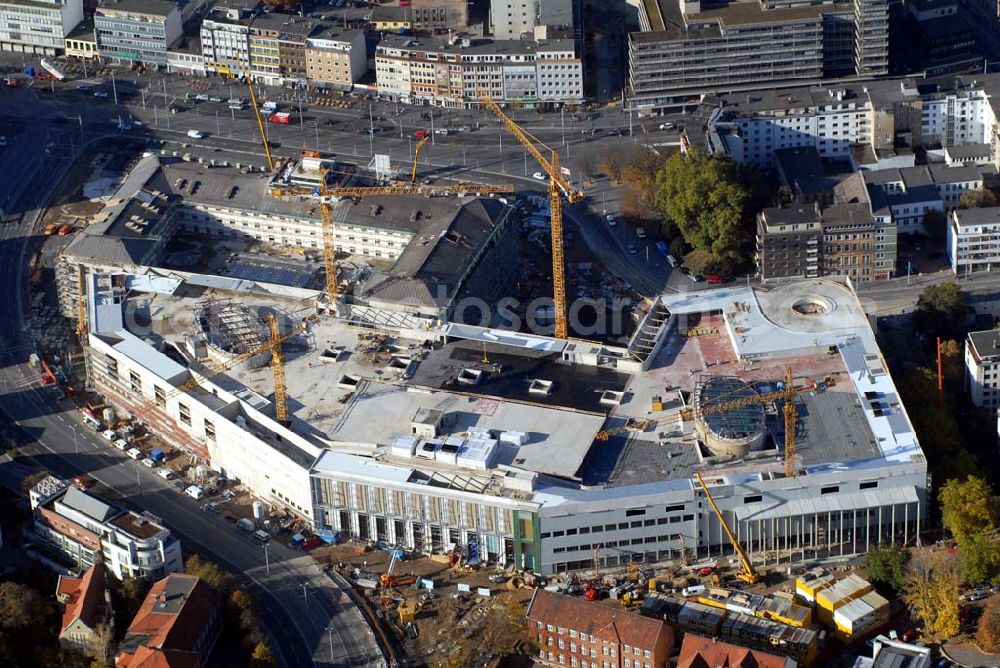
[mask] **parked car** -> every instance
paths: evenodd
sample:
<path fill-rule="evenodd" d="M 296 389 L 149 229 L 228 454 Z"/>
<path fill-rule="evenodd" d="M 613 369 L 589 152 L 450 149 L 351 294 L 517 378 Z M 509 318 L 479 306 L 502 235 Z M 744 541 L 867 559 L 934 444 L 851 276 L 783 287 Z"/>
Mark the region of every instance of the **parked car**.
<path fill-rule="evenodd" d="M 271 539 L 271 535 L 267 532 L 263 530 L 257 530 L 252 533 L 252 535 L 255 539 L 262 543 L 267 543 Z"/>
<path fill-rule="evenodd" d="M 109 95 L 106 91 L 97 91 L 93 93 L 93 97 L 94 97 L 98 99 L 106 99 L 110 96 Z"/>
<path fill-rule="evenodd" d="M 126 451 L 126 453 L 130 458 L 134 460 L 138 460 L 142 458 L 143 454 L 141 450 L 137 448 L 133 447 Z"/>
<path fill-rule="evenodd" d="M 129 449 L 129 443 L 125 439 L 121 438 L 117 438 L 114 442 L 115 447 L 121 451 L 125 451 Z"/>
<path fill-rule="evenodd" d="M 165 480 L 169 480 L 173 478 L 174 472 L 169 468 L 162 468 L 156 473 Z"/>
<path fill-rule="evenodd" d="M 540 172 L 535 172 L 532 174 L 532 178 L 541 181 L 547 181 L 547 177 L 544 173 Z"/>
<path fill-rule="evenodd" d="M 636 255 L 638 251 L 636 247 L 635 246 L 630 244 L 629 246 L 628 244 L 627 250 L 630 255 Z"/>
<path fill-rule="evenodd" d="M 617 224 L 617 218 L 616 214 L 607 214 L 605 217 L 607 223 L 609 227 L 615 227 Z"/>
<path fill-rule="evenodd" d="M 435 130 L 435 134 L 446 136 L 449 134 L 449 130 L 446 128 L 439 128 Z"/>
<path fill-rule="evenodd" d="M 636 234 L 639 239 L 645 239 L 647 238 L 647 234 L 645 229 L 641 226 L 637 226 L 636 229 Z"/>
<path fill-rule="evenodd" d="M 713 284 L 721 284 L 725 282 L 722 277 L 714 274 L 708 274 L 706 277 L 706 282 Z"/>
<path fill-rule="evenodd" d="M 113 441 L 118 438 L 118 437 L 115 431 L 108 429 L 101 433 L 108 441 Z"/>
<path fill-rule="evenodd" d="M 667 131 L 672 130 L 675 128 L 675 124 L 671 122 L 666 122 L 659 125 L 659 129 Z"/>
<path fill-rule="evenodd" d="M 142 464 L 148 468 L 154 468 L 157 466 L 157 462 L 151 458 L 148 457 L 142 460 Z"/>
<path fill-rule="evenodd" d="M 203 490 L 199 486 L 195 485 L 189 485 L 185 490 L 185 494 L 197 500 L 202 499 L 205 495 Z"/>
<path fill-rule="evenodd" d="M 429 136 L 427 131 L 423 130 L 418 130 L 413 133 L 414 138 L 419 139 L 424 139 L 428 137 Z"/>

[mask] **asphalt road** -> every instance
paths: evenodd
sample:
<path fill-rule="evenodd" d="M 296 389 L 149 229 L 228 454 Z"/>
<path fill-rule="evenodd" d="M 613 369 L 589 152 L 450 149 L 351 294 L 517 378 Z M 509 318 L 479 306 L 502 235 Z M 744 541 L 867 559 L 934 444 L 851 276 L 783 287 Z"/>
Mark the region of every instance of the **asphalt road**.
<path fill-rule="evenodd" d="M 59 400 L 50 388 L 41 388 L 37 372 L 26 365 L 31 348 L 23 313 L 27 297 L 26 265 L 44 206 L 71 161 L 54 150 L 44 152 L 51 133 L 34 130 L 11 137 L 0 162 L 0 182 L 9 197 L 9 212 L 0 228 L 0 279 L 8 288 L 0 305 L 0 410 L 23 431 L 22 449 L 46 469 L 65 477 L 85 472 L 119 493 L 128 505 L 154 513 L 179 535 L 188 555 L 193 548 L 248 578 L 263 609 L 263 616 L 281 662 L 287 666 L 379 666 L 384 664 L 371 630 L 340 586 L 318 568 L 310 557 L 273 542 L 268 549 L 269 568 L 261 545 L 217 515 L 205 513 L 195 501 L 183 495 L 149 469 L 139 466 L 82 424 L 79 413 L 65 400 Z M 0 462 L 3 479 L 23 474 L 25 469 Z"/>

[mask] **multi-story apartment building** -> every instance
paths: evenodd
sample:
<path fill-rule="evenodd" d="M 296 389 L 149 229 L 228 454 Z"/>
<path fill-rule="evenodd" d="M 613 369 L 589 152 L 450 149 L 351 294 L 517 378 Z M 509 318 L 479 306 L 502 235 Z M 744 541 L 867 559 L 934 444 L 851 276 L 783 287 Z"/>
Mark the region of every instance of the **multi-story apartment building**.
<path fill-rule="evenodd" d="M 773 167 L 773 152 L 783 148 L 813 147 L 820 157 L 850 159 L 863 168 L 913 165 L 911 148 L 919 146 L 949 148 L 954 146 L 977 145 L 992 158 L 993 164 L 1000 165 L 996 100 L 1000 89 L 1000 74 L 935 79 L 930 83 L 902 80 L 866 81 L 838 87 L 802 87 L 735 94 L 724 99 L 706 102 L 704 112 L 708 121 L 704 136 L 699 128 L 688 129 L 688 140 L 712 153 L 720 150 L 735 161 L 765 168 Z"/>
<path fill-rule="evenodd" d="M 468 25 L 468 0 L 410 0 L 405 6 L 381 4 L 373 7 L 370 22 L 376 31 L 397 31 L 401 30 L 440 33 L 450 30 L 461 31 Z"/>
<path fill-rule="evenodd" d="M 662 621 L 598 603 L 539 589 L 532 597 L 527 609 L 528 631 L 538 648 L 537 661 L 543 665 L 573 667 L 628 666 L 632 668 L 666 668 L 674 646 L 673 630 Z"/>
<path fill-rule="evenodd" d="M 632 107 L 648 113 L 696 103 L 700 95 L 756 88 L 767 82 L 787 82 L 795 79 L 820 82 L 824 77 L 853 73 L 871 77 L 887 73 L 888 16 L 886 0 L 855 0 L 846 3 L 776 0 L 746 0 L 723 4 L 656 0 L 638 4 L 641 32 L 629 33 L 629 87 Z"/>
<path fill-rule="evenodd" d="M 463 40 L 452 43 L 419 41 L 399 36 L 387 36 L 376 48 L 376 77 L 379 94 L 391 99 L 456 108 L 477 107 L 479 95 L 484 91 L 501 103 L 514 103 L 528 106 L 552 104 L 577 104 L 583 101 L 582 62 L 576 57 L 572 40 L 511 41 Z"/>
<path fill-rule="evenodd" d="M 96 41 L 93 18 L 89 18 L 77 25 L 65 39 L 65 55 L 81 59 L 90 60 L 100 59 Z"/>
<path fill-rule="evenodd" d="M 965 360 L 966 382 L 973 405 L 996 411 L 1000 406 L 1000 330 L 984 330 L 986 331 L 970 332 L 965 343 Z"/>
<path fill-rule="evenodd" d="M 254 79 L 270 85 L 280 84 L 281 79 L 280 54 L 279 39 L 285 19 L 279 15 L 266 15 L 255 17 L 248 27 L 248 51 L 250 72 Z"/>
<path fill-rule="evenodd" d="M 923 228 L 924 215 L 930 210 L 947 211 L 958 207 L 960 198 L 964 193 L 981 190 L 983 186 L 984 173 L 997 173 L 994 166 L 948 166 L 933 164 L 910 167 L 863 171 L 859 175 L 864 180 L 874 214 L 888 214 L 897 225 L 901 233 L 926 232 Z"/>
<path fill-rule="evenodd" d="M 87 569 L 100 561 L 119 580 L 132 577 L 150 581 L 183 568 L 180 542 L 171 532 L 156 520 L 133 512 L 120 509 L 92 494 L 80 490 L 66 482 L 49 476 L 30 490 L 29 496 L 34 517 L 33 532 L 36 540 L 61 553 L 78 564 L 79 568 Z"/>
<path fill-rule="evenodd" d="M 306 78 L 319 86 L 350 90 L 367 69 L 366 49 L 364 32 L 357 30 L 344 30 L 333 27 L 326 27 L 313 34 L 307 39 L 305 52 L 306 64 Z"/>
<path fill-rule="evenodd" d="M 168 0 L 121 0 L 112 4 L 104 4 L 98 7 L 94 15 L 95 35 L 100 56 L 106 61 L 118 63 L 132 63 L 139 62 L 160 67 L 167 67 L 167 50 L 181 38 L 183 33 L 181 16 L 177 4 Z"/>
<path fill-rule="evenodd" d="M 225 76 L 247 76 L 250 72 L 249 39 L 249 27 L 252 20 L 251 12 L 257 4 L 256 0 L 248 0 L 244 3 L 237 0 L 215 6 L 210 13 L 204 17 L 200 29 L 200 38 L 205 70 Z"/>
<path fill-rule="evenodd" d="M 490 0 L 490 18 L 491 32 L 494 38 L 500 40 L 515 40 L 527 35 L 532 35 L 539 13 L 539 0 Z"/>
<path fill-rule="evenodd" d="M 1000 265 L 1000 207 L 956 209 L 950 213 L 948 224 L 946 250 L 951 267 L 955 274 L 961 276 L 983 271 L 991 271 Z"/>
<path fill-rule="evenodd" d="M 43 55 L 54 55 L 63 51 L 65 47 L 65 39 L 84 18 L 83 5 L 82 0 L 4 0 L 0 2 L 0 50 Z"/>
<path fill-rule="evenodd" d="M 821 207 L 818 203 L 765 209 L 757 217 L 757 264 L 763 278 L 806 277 L 837 275 L 848 275 L 855 283 L 891 277 L 895 268 L 896 229 L 894 225 L 880 226 L 875 223 L 866 202 L 837 204 Z"/>

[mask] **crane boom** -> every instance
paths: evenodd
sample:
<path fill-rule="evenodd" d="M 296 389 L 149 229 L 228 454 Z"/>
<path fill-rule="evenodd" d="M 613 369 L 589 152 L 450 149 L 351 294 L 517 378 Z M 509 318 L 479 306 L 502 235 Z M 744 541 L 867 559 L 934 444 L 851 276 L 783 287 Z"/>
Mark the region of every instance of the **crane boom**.
<path fill-rule="evenodd" d="M 274 379 L 275 405 L 275 416 L 277 421 L 282 424 L 288 424 L 287 390 L 285 381 L 281 334 L 278 321 L 274 314 L 268 314 L 266 321 L 270 329 L 271 357 L 271 363 Z"/>
<path fill-rule="evenodd" d="M 247 74 L 247 82 L 254 112 L 260 132 L 269 170 L 273 172 L 275 167 L 273 158 L 271 153 L 266 130 L 261 115 L 252 81 L 252 76 Z"/>
<path fill-rule="evenodd" d="M 482 104 L 499 118 L 508 132 L 512 134 L 535 159 L 549 177 L 550 225 L 551 233 L 554 327 L 554 337 L 564 339 L 568 337 L 568 327 L 566 306 L 564 242 L 561 197 L 565 196 L 570 203 L 581 201 L 584 196 L 583 192 L 576 190 L 564 176 L 560 168 L 558 154 L 521 128 L 517 123 L 507 116 L 496 102 L 488 95 L 482 94 L 480 98 Z M 536 142 L 549 150 L 552 155 L 547 159 L 536 146 Z"/>
<path fill-rule="evenodd" d="M 414 150 L 411 177 L 411 184 L 415 183 L 419 155 L 422 148 L 430 139 L 429 135 L 419 140 Z"/>
<path fill-rule="evenodd" d="M 701 487 L 710 506 L 718 518 L 721 525 L 728 539 L 732 545 L 736 553 L 741 565 L 740 571 L 736 576 L 741 580 L 750 584 L 755 584 L 760 580 L 759 575 L 753 567 L 750 561 L 739 542 L 731 530 L 721 511 L 716 504 L 707 486 L 699 472 L 695 472 L 695 478 Z"/>

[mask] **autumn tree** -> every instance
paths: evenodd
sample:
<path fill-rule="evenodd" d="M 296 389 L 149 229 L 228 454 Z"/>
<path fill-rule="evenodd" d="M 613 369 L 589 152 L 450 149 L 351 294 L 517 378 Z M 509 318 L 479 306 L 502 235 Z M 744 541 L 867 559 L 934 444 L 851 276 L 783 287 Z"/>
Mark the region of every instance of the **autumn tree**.
<path fill-rule="evenodd" d="M 232 584 L 231 577 L 215 564 L 209 561 L 203 560 L 197 555 L 193 555 L 185 562 L 185 572 L 190 575 L 194 575 L 201 578 L 217 590 L 225 594 L 230 591 Z"/>
<path fill-rule="evenodd" d="M 942 487 L 939 496 L 943 524 L 960 543 L 970 537 L 987 533 L 995 527 L 1000 505 L 988 484 L 982 477 L 970 475 L 963 480 L 949 480 Z"/>
<path fill-rule="evenodd" d="M 973 583 L 992 582 L 1000 580 L 1000 545 L 993 541 L 990 535 L 983 534 L 973 534 L 959 542 L 960 568 L 964 581 Z"/>
<path fill-rule="evenodd" d="M 985 189 L 965 192 L 960 196 L 959 203 L 959 208 L 993 207 L 997 205 L 997 198 L 991 190 Z"/>
<path fill-rule="evenodd" d="M 960 605 L 958 596 L 961 580 L 955 560 L 939 552 L 912 560 L 904 591 L 904 598 L 914 615 L 924 624 L 925 632 L 930 636 L 942 639 L 952 637 L 960 631 L 959 613 Z"/>
<path fill-rule="evenodd" d="M 608 178 L 608 179 L 617 184 L 621 182 L 624 163 L 622 152 L 616 151 L 609 151 L 602 156 L 598 166 Z"/>
<path fill-rule="evenodd" d="M 46 470 L 42 470 L 30 474 L 23 478 L 21 484 L 21 488 L 24 494 L 27 495 L 33 487 L 50 475 L 50 473 Z"/>
<path fill-rule="evenodd" d="M 642 216 L 657 208 L 658 175 L 665 163 L 660 154 L 651 148 L 643 146 L 639 146 L 622 168 L 622 177 L 627 193 L 631 196 L 627 199 L 632 202 L 637 214 Z"/>
<path fill-rule="evenodd" d="M 707 252 L 717 257 L 736 255 L 741 242 L 741 220 L 748 193 L 739 182 L 734 164 L 724 158 L 707 156 L 699 150 L 691 150 L 686 154 L 676 153 L 667 160 L 665 167 L 658 175 L 656 205 L 662 212 L 676 223 L 687 241 L 696 249 Z"/>
<path fill-rule="evenodd" d="M 901 592 L 905 586 L 910 555 L 909 550 L 903 547 L 892 544 L 879 544 L 867 552 L 866 559 L 866 565 L 869 578 L 881 592 L 891 598 Z"/>
<path fill-rule="evenodd" d="M 250 664 L 252 668 L 273 668 L 276 664 L 271 648 L 266 641 L 261 640 L 257 643 L 252 652 Z"/>
<path fill-rule="evenodd" d="M 127 623 L 131 620 L 138 611 L 142 603 L 149 588 L 147 583 L 140 579 L 131 576 L 125 578 L 121 583 L 117 591 L 119 601 L 115 611 L 121 613 L 120 620 Z"/>
<path fill-rule="evenodd" d="M 983 651 L 991 652 L 997 649 L 1000 644 L 1000 597 L 994 597 L 989 598 L 979 619 L 976 636 L 976 642 Z"/>

